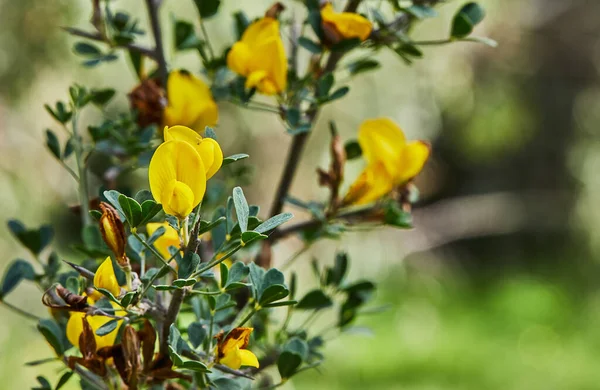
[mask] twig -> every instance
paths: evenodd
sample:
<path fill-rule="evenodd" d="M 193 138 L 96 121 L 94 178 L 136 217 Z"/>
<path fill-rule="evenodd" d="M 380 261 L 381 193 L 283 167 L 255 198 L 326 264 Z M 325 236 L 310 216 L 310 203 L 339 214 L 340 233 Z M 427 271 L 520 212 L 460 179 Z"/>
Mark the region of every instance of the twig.
<path fill-rule="evenodd" d="M 72 125 L 73 140 L 75 141 L 74 150 L 78 171 L 79 196 L 81 205 L 81 221 L 84 228 L 92 223 L 90 214 L 89 213 L 89 197 L 88 193 L 87 170 L 86 162 L 84 160 L 84 156 L 83 139 L 78 133 L 77 112 L 75 106 L 75 102 L 73 102 L 73 115 L 71 123 Z"/>
<path fill-rule="evenodd" d="M 160 349 L 160 353 L 167 355 L 168 351 L 168 339 L 170 330 L 170 326 L 174 323 L 177 318 L 178 313 L 185 296 L 185 289 L 179 289 L 174 291 L 164 322 L 162 326 Z"/>
<path fill-rule="evenodd" d="M 117 44 L 108 41 L 99 33 L 88 32 L 77 28 L 69 27 L 62 27 L 62 29 L 72 35 L 81 37 L 96 41 L 103 42 L 107 44 L 112 47 L 126 48 L 132 51 L 137 52 L 150 58 L 156 59 L 156 55 L 155 51 L 149 48 L 132 43 L 122 44 Z"/>
<path fill-rule="evenodd" d="M 103 383 L 98 381 L 98 377 L 90 372 L 75 364 L 73 369 L 79 376 L 83 378 L 89 383 L 97 390 L 108 390 L 108 387 Z M 63 356 L 63 362 L 69 367 L 68 357 Z"/>
<path fill-rule="evenodd" d="M 159 74 L 162 85 L 165 89 L 168 76 L 168 71 L 164 53 L 161 28 L 158 13 L 162 0 L 146 0 L 147 7 L 152 30 L 155 42 L 154 56 L 153 58 L 157 61 L 159 68 Z"/>
<path fill-rule="evenodd" d="M 1 303 L 7 308 L 24 317 L 37 321 L 41 320 L 42 318 L 35 315 L 18 307 L 11 304 L 3 300 L 0 300 Z"/>

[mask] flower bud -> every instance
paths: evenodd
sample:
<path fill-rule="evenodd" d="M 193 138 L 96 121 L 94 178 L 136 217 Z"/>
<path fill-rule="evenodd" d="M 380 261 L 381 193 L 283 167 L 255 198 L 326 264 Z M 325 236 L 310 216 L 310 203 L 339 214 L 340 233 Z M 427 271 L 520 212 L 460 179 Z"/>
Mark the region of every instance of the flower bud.
<path fill-rule="evenodd" d="M 100 207 L 102 214 L 99 225 L 102 238 L 115 255 L 120 266 L 125 266 L 129 262 L 125 254 L 126 238 L 124 226 L 120 219 L 116 210 L 111 206 L 105 202 L 101 202 Z"/>
<path fill-rule="evenodd" d="M 160 125 L 163 121 L 163 112 L 166 106 L 166 102 L 165 93 L 156 80 L 152 79 L 146 79 L 132 90 L 128 95 L 131 108 L 137 112 L 137 122 L 140 127 L 145 127 L 153 124 Z"/>

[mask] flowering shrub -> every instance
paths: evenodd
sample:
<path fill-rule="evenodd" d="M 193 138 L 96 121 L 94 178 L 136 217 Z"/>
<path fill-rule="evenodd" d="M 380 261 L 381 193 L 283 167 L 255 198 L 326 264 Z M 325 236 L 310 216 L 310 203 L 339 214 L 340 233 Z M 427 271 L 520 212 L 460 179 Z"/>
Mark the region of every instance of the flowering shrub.
<path fill-rule="evenodd" d="M 118 115 L 83 127 L 79 119 L 83 110 L 106 107 L 116 93 L 111 89 L 90 89 L 76 84 L 69 89 L 69 99 L 45 108 L 67 135 L 64 144 L 52 130 L 47 130 L 47 148 L 78 184 L 81 240 L 75 247 L 84 256 L 83 262 L 64 261 L 49 247 L 54 233 L 51 226 L 30 230 L 17 220 L 9 221 L 9 229 L 41 265 L 37 268 L 20 259 L 8 267 L 0 291 L 1 303 L 35 321 L 56 357 L 31 363 L 35 365 L 60 360 L 66 369 L 54 387 L 45 377 L 37 377 L 42 389 L 58 389 L 77 373 L 82 389 L 144 388 L 227 389 L 276 387 L 302 371 L 321 365 L 325 339 L 310 327 L 311 320 L 325 311 L 337 311 L 336 330 L 351 327 L 377 286 L 372 281 L 347 279 L 349 260 L 344 252 L 337 253 L 333 267 L 312 265 L 320 286 L 301 297 L 296 295 L 297 277 L 272 267 L 272 245 L 295 233 L 308 245 L 324 238 L 335 238 L 356 227 L 388 225 L 403 229 L 411 226 L 411 207 L 417 193 L 412 181 L 427 163 L 431 149 L 427 141 L 407 141 L 400 127 L 387 118 L 366 119 L 357 131 L 357 139 L 344 142 L 331 122 L 330 167 L 316 170 L 319 184 L 329 189 L 329 199 L 306 202 L 292 198 L 288 192 L 309 133 L 319 130 L 315 122 L 322 106 L 342 98 L 351 91 L 336 80 L 335 72 L 342 69 L 341 59 L 349 59 L 344 66 L 352 77 L 380 67 L 374 56 L 356 57 L 355 52 L 391 49 L 408 64 L 422 56 L 419 46 L 432 43 L 413 41 L 410 29 L 422 19 L 436 16 L 436 0 L 389 1 L 390 12 L 383 14 L 375 3 L 350 0 L 343 5 L 308 0 L 292 5 L 294 13 L 278 2 L 251 23 L 241 10 L 233 16 L 238 39 L 220 54 L 213 49 L 202 22 L 220 12 L 220 0 L 193 0 L 199 13 L 193 21 L 174 20 L 174 50 L 198 52 L 204 67 L 202 76 L 167 66 L 159 16 L 160 0 L 145 0 L 155 43 L 152 48 L 139 45 L 137 38 L 145 33 L 134 16 L 113 10 L 117 2 L 95 0 L 90 30 L 66 28 L 67 32 L 83 39 L 73 47 L 85 66 L 95 69 L 125 53 L 140 79 L 129 95 L 130 106 Z M 218 140 L 219 102 L 229 101 L 248 109 L 264 111 L 279 116 L 293 139 L 272 208 L 266 212 L 248 204 L 234 169 L 222 169 L 250 156 L 240 153 L 226 157 Z M 23 280 L 32 281 L 44 291 L 42 302 L 50 308 L 51 318 L 40 319 L 8 302 L 9 294 Z M 483 19 L 483 10 L 475 3 L 467 3 L 455 13 L 449 37 L 433 43 L 487 40 L 471 36 L 472 28 Z M 346 194 L 340 194 L 346 160 L 363 157 L 366 168 L 352 182 Z M 148 167 L 148 188 L 135 188 L 127 182 L 130 171 Z M 282 211 L 286 201 L 311 213 L 310 221 L 294 222 L 292 213 Z M 90 157 L 98 155 L 109 163 L 98 170 L 90 165 Z M 310 51 L 310 64 L 299 66 L 298 51 Z M 296 315 L 309 317 L 299 328 L 289 326 Z M 267 95 L 272 103 L 255 100 L 255 94 Z M 101 186 L 91 185 L 90 175 L 96 176 Z M 200 25 L 201 36 L 196 35 L 194 23 Z"/>

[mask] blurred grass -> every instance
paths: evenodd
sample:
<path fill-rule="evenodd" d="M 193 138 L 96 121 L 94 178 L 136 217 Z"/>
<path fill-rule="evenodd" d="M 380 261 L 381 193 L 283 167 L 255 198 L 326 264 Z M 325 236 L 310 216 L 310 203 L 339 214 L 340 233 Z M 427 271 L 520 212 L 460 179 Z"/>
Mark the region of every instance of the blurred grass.
<path fill-rule="evenodd" d="M 372 329 L 375 336 L 343 334 L 328 345 L 326 362 L 319 372 L 311 370 L 294 379 L 295 389 L 407 389 L 422 390 L 445 389 L 459 390 L 468 389 L 596 389 L 600 387 L 600 371 L 596 368 L 600 353 L 600 335 L 597 330 L 600 325 L 600 296 L 596 294 L 583 301 L 562 287 L 549 281 L 522 275 L 499 280 L 483 288 L 472 286 L 448 275 L 438 279 L 419 271 L 410 275 L 397 267 L 381 285 L 377 303 L 393 305 L 386 312 L 363 317 L 357 322 Z"/>

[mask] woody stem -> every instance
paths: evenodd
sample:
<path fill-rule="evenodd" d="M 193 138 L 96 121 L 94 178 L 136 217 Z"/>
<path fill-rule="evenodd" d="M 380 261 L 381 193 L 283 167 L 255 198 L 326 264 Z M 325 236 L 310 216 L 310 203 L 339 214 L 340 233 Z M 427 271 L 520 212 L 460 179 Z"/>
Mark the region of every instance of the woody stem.
<path fill-rule="evenodd" d="M 174 291 L 162 328 L 161 336 L 160 353 L 164 355 L 168 354 L 168 339 L 170 331 L 170 327 L 175 321 L 179 312 L 185 296 L 185 289 L 179 289 Z"/>
<path fill-rule="evenodd" d="M 154 57 L 158 63 L 161 86 L 166 87 L 166 83 L 168 76 L 167 64 L 165 58 L 162 37 L 162 33 L 158 13 L 162 0 L 146 0 L 147 7 L 151 26 L 155 42 Z"/>

